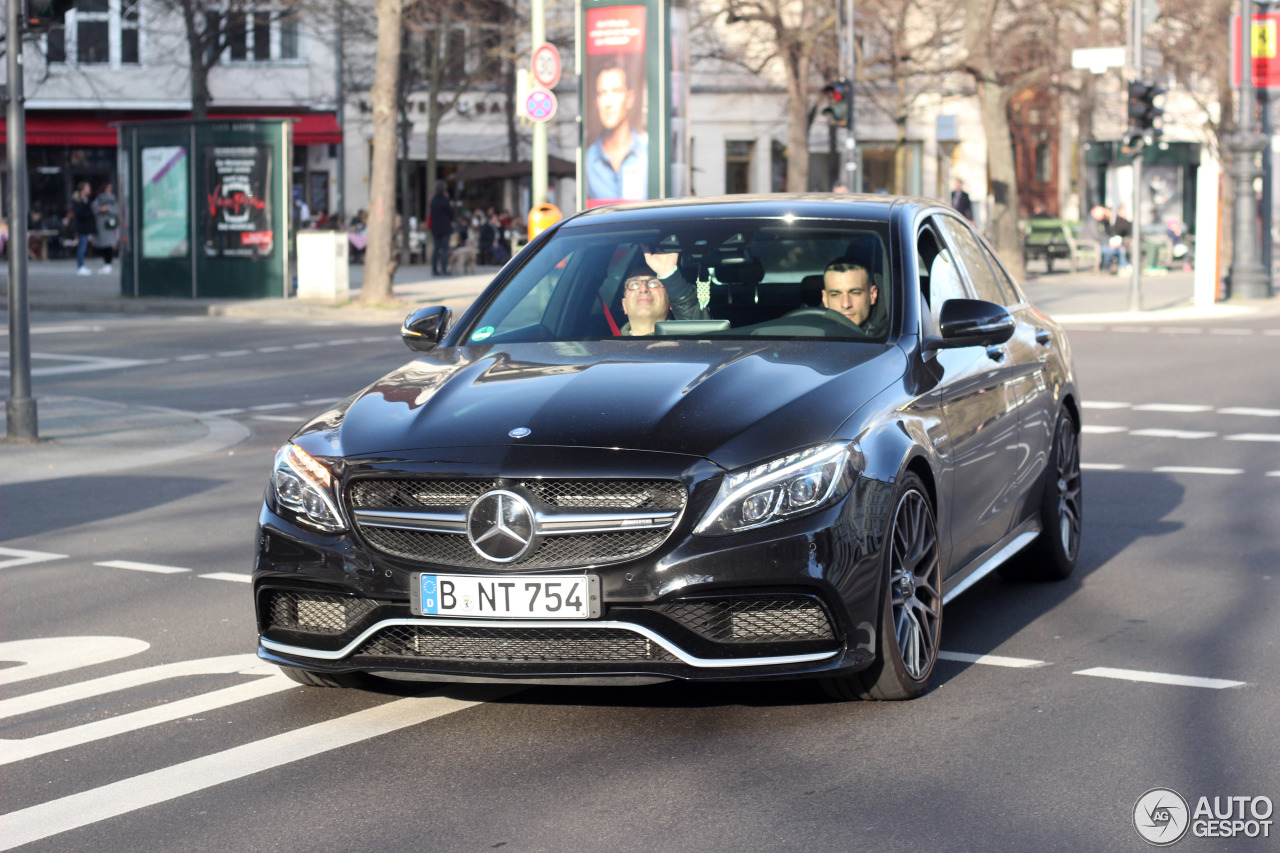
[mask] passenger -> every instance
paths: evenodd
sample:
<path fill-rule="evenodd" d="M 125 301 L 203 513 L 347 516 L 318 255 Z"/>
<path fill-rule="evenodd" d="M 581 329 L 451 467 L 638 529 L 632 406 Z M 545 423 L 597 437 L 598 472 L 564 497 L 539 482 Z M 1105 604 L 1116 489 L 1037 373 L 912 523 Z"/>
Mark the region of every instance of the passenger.
<path fill-rule="evenodd" d="M 851 261 L 837 260 L 829 263 L 824 272 L 824 287 L 821 299 L 825 307 L 839 313 L 870 335 L 874 335 L 871 318 L 872 309 L 878 298 L 878 289 L 866 267 Z"/>
<path fill-rule="evenodd" d="M 656 322 L 667 319 L 670 311 L 677 320 L 708 319 L 709 315 L 699 303 L 693 287 L 685 280 L 678 267 L 678 253 L 654 253 L 644 252 L 644 261 L 635 264 L 624 280 L 622 309 L 628 320 L 618 332 L 624 336 L 646 336 L 654 333 Z"/>

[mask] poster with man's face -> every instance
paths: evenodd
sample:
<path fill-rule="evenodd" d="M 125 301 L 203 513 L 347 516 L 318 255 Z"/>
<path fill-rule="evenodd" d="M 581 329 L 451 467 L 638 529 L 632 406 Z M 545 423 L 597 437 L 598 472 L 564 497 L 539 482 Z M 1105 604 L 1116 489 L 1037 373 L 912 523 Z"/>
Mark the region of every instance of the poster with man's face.
<path fill-rule="evenodd" d="M 585 90 L 586 139 L 584 161 L 587 206 L 592 207 L 620 200 L 641 200 L 649 198 L 649 163 L 645 61 L 645 5 L 599 7 L 586 11 L 584 80 Z"/>

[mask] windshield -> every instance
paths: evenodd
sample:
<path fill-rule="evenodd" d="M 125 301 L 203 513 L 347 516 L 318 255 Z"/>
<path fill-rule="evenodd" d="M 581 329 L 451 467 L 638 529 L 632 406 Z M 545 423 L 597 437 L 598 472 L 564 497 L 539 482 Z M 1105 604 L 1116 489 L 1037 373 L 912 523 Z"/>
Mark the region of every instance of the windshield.
<path fill-rule="evenodd" d="M 816 338 L 883 341 L 888 333 L 891 277 L 887 249 L 887 228 L 885 223 L 823 220 L 701 219 L 648 224 L 596 224 L 563 228 L 520 268 L 465 331 L 464 343 L 480 343 L 601 340 L 616 337 L 757 337 L 781 339 Z"/>

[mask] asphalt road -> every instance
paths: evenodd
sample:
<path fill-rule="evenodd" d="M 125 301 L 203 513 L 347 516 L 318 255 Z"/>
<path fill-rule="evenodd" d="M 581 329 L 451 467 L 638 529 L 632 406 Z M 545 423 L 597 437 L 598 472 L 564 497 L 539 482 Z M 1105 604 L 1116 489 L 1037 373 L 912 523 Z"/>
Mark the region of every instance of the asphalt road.
<path fill-rule="evenodd" d="M 43 851 L 503 851 L 1146 850 L 1133 825 L 1134 803 L 1151 788 L 1170 787 L 1187 799 L 1265 796 L 1280 802 L 1280 543 L 1280 317 L 1160 325 L 1079 327 L 1072 335 L 1085 410 L 1086 518 L 1081 566 L 1069 582 L 1040 586 L 986 579 L 947 607 L 937 685 L 910 703 L 834 703 L 806 683 L 600 688 L 411 687 L 396 694 L 301 688 L 256 663 L 248 577 L 254 521 L 273 453 L 305 416 L 356 390 L 409 358 L 392 327 L 201 318 L 35 315 L 32 348 L 36 396 L 58 394 L 219 414 L 247 425 L 252 437 L 230 450 L 161 466 L 0 487 L 0 849 Z M 1183 838 L 1176 850 L 1275 850 L 1280 817 L 1272 815 L 1269 838 Z"/>

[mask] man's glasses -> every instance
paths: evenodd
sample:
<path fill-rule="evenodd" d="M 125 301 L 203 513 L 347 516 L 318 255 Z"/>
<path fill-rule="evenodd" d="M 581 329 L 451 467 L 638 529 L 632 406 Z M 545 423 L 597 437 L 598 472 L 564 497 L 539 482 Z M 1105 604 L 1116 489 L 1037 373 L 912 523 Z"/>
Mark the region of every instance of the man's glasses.
<path fill-rule="evenodd" d="M 634 278 L 625 281 L 625 288 L 629 291 L 638 291 L 643 287 L 649 290 L 660 290 L 665 288 L 660 280 L 656 278 Z"/>

